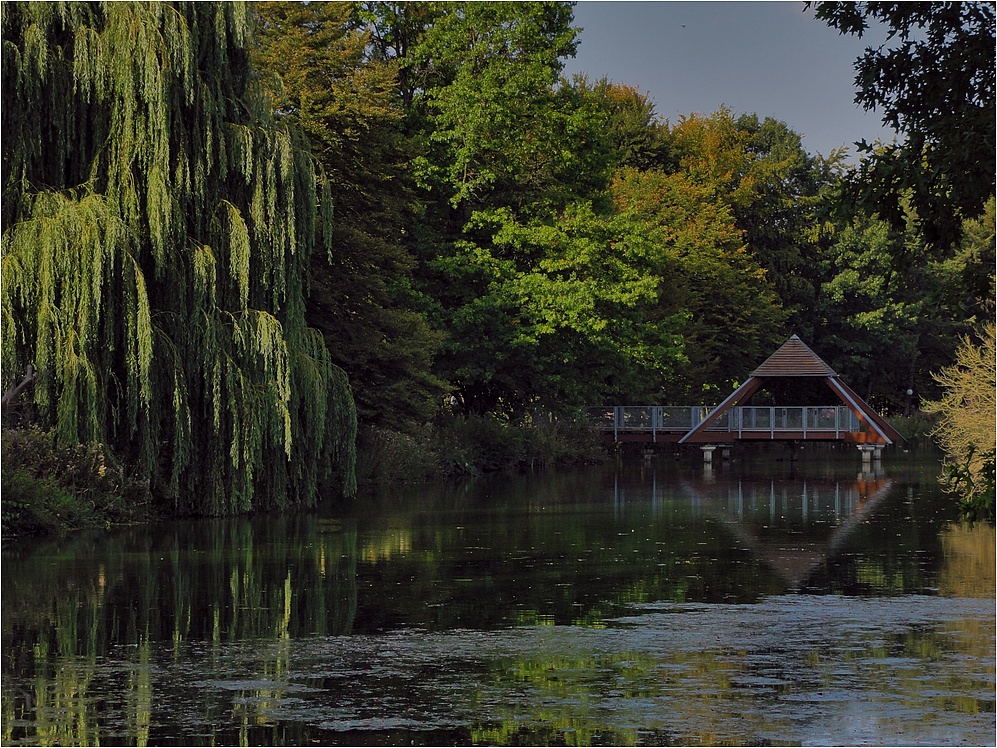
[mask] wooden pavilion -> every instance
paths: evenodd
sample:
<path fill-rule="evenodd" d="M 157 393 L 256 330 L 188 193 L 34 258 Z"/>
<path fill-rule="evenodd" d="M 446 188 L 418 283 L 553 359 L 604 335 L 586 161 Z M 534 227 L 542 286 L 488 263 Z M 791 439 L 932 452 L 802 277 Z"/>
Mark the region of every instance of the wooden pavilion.
<path fill-rule="evenodd" d="M 751 373 L 750 377 L 702 420 L 679 439 L 679 443 L 721 444 L 733 441 L 756 440 L 800 440 L 843 441 L 875 448 L 902 441 L 903 437 L 880 416 L 856 393 L 841 380 L 837 373 L 794 334 L 775 352 Z M 761 390 L 776 383 L 803 379 L 823 383 L 845 407 L 821 407 L 785 406 L 751 407 L 751 399 Z M 841 412 L 846 410 L 847 423 L 842 423 Z"/>

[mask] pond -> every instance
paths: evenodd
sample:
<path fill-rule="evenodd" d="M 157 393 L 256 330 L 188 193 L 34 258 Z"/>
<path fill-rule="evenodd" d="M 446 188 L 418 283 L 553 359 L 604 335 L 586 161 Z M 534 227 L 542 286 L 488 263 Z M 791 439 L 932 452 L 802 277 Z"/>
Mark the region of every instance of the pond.
<path fill-rule="evenodd" d="M 2 743 L 14 745 L 994 745 L 995 728 L 995 537 L 993 527 L 959 525 L 952 501 L 938 490 L 938 459 L 893 454 L 863 472 L 857 451 L 823 451 L 794 462 L 760 450 L 707 470 L 699 461 L 671 457 L 483 480 L 455 487 L 405 487 L 309 515 L 161 524 L 51 540 L 3 541 L 3 616 Z"/>

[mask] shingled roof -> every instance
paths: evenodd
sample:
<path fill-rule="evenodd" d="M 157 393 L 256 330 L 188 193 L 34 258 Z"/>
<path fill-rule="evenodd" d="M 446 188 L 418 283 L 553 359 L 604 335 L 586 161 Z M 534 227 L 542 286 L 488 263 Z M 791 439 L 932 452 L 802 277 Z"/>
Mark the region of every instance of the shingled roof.
<path fill-rule="evenodd" d="M 837 373 L 794 334 L 775 352 L 751 373 L 751 377 L 838 377 Z"/>
<path fill-rule="evenodd" d="M 719 442 L 717 432 L 707 432 L 730 408 L 747 403 L 755 393 L 764 388 L 768 378 L 785 377 L 820 377 L 840 401 L 859 419 L 865 428 L 851 441 L 864 444 L 891 444 L 904 438 L 839 378 L 836 372 L 799 339 L 795 334 L 753 372 L 745 381 L 705 418 L 680 439 L 679 444 Z M 835 438 L 841 437 L 835 427 Z M 806 428 L 802 436 L 806 439 Z"/>

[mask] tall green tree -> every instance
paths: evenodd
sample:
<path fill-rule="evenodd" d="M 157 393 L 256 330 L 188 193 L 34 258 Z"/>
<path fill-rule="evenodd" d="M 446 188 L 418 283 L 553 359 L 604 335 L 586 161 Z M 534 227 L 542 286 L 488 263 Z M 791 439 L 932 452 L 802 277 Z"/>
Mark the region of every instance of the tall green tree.
<path fill-rule="evenodd" d="M 765 271 L 746 246 L 731 207 L 708 186 L 699 184 L 693 175 L 684 171 L 669 174 L 659 170 L 641 171 L 633 168 L 621 170 L 610 187 L 616 209 L 631 220 L 640 220 L 651 241 L 671 260 L 670 269 L 658 279 L 658 304 L 661 316 L 682 314 L 682 322 L 674 331 L 680 335 L 685 361 L 657 394 L 667 402 L 719 402 L 745 375 L 746 362 L 762 360 L 783 337 L 786 313 Z"/>
<path fill-rule="evenodd" d="M 308 137 L 324 189 L 324 205 L 332 215 L 332 229 L 313 253 L 307 315 L 310 323 L 322 331 L 335 363 L 348 372 L 362 422 L 401 428 L 430 419 L 445 387 L 430 371 L 439 339 L 415 304 L 409 281 L 415 265 L 404 239 L 419 201 L 406 170 L 413 151 L 402 132 L 403 109 L 398 98 L 398 60 L 371 55 L 371 30 L 362 26 L 355 3 L 272 2 L 254 5 L 260 43 L 256 66 L 272 76 L 276 110 L 281 119 L 293 121 Z"/>
<path fill-rule="evenodd" d="M 994 258 L 994 218 L 985 214 L 981 219 L 964 223 L 962 242 L 941 260 L 926 250 L 923 237 L 912 217 L 904 234 L 896 233 L 889 224 L 875 217 L 859 215 L 837 226 L 818 263 L 823 278 L 814 309 L 815 343 L 836 370 L 875 406 L 892 411 L 906 410 L 911 402 L 906 390 L 915 392 L 914 401 L 937 398 L 939 389 L 932 374 L 951 364 L 960 336 L 976 335 L 983 323 L 993 318 Z M 896 267 L 895 257 L 909 257 L 902 270 Z"/>
<path fill-rule="evenodd" d="M 420 190 L 419 203 L 422 210 L 406 231 L 410 249 L 418 261 L 414 286 L 424 295 L 431 324 L 446 334 L 435 367 L 442 378 L 455 384 L 467 409 L 518 408 L 529 399 L 519 374 L 530 370 L 517 356 L 523 349 L 505 346 L 521 313 L 507 298 L 494 292 L 496 267 L 528 267 L 493 242 L 495 224 L 505 222 L 508 208 L 513 219 L 549 212 L 565 203 L 558 175 L 568 168 L 579 171 L 574 150 L 565 146 L 577 124 L 569 107 L 559 104 L 555 89 L 564 55 L 573 53 L 575 30 L 571 28 L 570 6 L 565 3 L 367 3 L 360 14 L 370 31 L 374 56 L 398 64 L 400 99 L 406 108 L 403 130 L 415 151 L 410 172 Z"/>
<path fill-rule="evenodd" d="M 2 263 L 3 375 L 6 383 L 30 362 L 41 373 L 33 392 L 41 421 L 54 427 L 61 442 L 100 441 L 111 445 L 175 511 L 218 514 L 317 501 L 323 487 L 352 492 L 356 414 L 346 375 L 334 365 L 319 333 L 305 325 L 305 284 L 318 226 L 315 172 L 306 147 L 293 132 L 274 122 L 250 60 L 253 27 L 247 5 L 236 3 L 8 3 L 3 8 L 3 101 L 5 112 Z"/>
<path fill-rule="evenodd" d="M 951 334 L 951 323 L 933 316 L 931 302 L 936 286 L 925 257 L 902 274 L 894 268 L 893 259 L 900 250 L 896 245 L 905 241 L 917 244 L 920 235 L 912 229 L 906 236 L 895 234 L 887 223 L 874 218 L 856 217 L 850 223 L 839 228 L 823 258 L 825 281 L 821 284 L 819 302 L 813 310 L 817 332 L 815 343 L 839 374 L 866 399 L 881 409 L 895 410 L 905 403 L 907 388 L 923 394 L 930 381 L 923 357 L 923 348 L 939 335 L 941 325 Z"/>
<path fill-rule="evenodd" d="M 885 30 L 887 43 L 869 47 L 855 65 L 856 102 L 868 110 L 880 110 L 884 123 L 894 128 L 902 138 L 893 144 L 873 146 L 863 142 L 858 147 L 865 155 L 860 169 L 848 180 L 846 192 L 851 213 L 858 206 L 889 221 L 896 231 L 903 231 L 907 218 L 904 206 L 908 200 L 930 247 L 944 249 L 958 241 L 963 220 L 977 218 L 994 189 L 997 154 L 995 93 L 997 74 L 994 63 L 995 31 L 995 5 L 991 2 L 819 2 L 806 4 L 816 9 L 816 17 L 842 33 L 862 37 Z"/>
<path fill-rule="evenodd" d="M 828 221 L 833 188 L 839 181 L 837 156 L 810 156 L 802 146 L 802 137 L 777 120 L 747 114 L 735 118 L 729 110 L 722 108 L 709 116 L 691 115 L 681 118 L 669 131 L 669 148 L 677 168 L 729 206 L 737 226 L 742 231 L 747 249 L 765 271 L 788 314 L 786 334 L 795 333 L 811 341 L 815 322 L 813 311 L 821 281 L 818 262 L 833 227 Z"/>
<path fill-rule="evenodd" d="M 682 310 L 663 311 L 657 301 L 666 255 L 653 245 L 643 219 L 631 220 L 614 209 L 607 189 L 613 172 L 624 165 L 647 166 L 663 159 L 662 131 L 650 101 L 636 90 L 602 80 L 591 86 L 585 78 L 577 78 L 542 96 L 543 111 L 538 111 L 522 131 L 508 133 L 508 139 L 539 139 L 549 156 L 518 192 L 498 189 L 483 195 L 452 241 L 453 253 L 440 252 L 426 261 L 428 284 L 439 304 L 439 320 L 450 333 L 440 359 L 440 370 L 455 383 L 461 400 L 471 409 L 514 408 L 542 401 L 546 407 L 571 406 L 617 398 L 629 401 L 645 400 L 675 374 L 682 346 L 675 329 Z"/>
<path fill-rule="evenodd" d="M 577 43 L 570 4 L 562 2 L 486 3 L 471 2 L 431 4 L 435 17 L 412 52 L 413 63 L 428 70 L 429 84 L 417 95 L 414 104 L 429 120 L 428 136 L 434 157 L 421 175 L 427 185 L 436 184 L 456 208 L 463 203 L 476 208 L 487 195 L 494 202 L 496 192 L 505 203 L 523 203 L 523 192 L 528 196 L 550 184 L 543 179 L 561 153 L 551 152 L 552 122 L 547 116 L 564 57 L 574 55 Z"/>

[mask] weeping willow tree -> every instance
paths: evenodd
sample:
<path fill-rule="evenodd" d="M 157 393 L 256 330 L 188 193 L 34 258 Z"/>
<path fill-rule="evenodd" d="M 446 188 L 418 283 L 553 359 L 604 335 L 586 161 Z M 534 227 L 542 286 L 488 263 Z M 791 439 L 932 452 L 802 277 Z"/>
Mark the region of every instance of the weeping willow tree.
<path fill-rule="evenodd" d="M 2 346 L 4 390 L 30 362 L 40 374 L 32 391 L 40 418 L 63 443 L 104 442 L 149 481 L 176 512 L 220 514 L 314 502 L 325 486 L 352 493 L 356 418 L 348 381 L 332 363 L 320 334 L 306 326 L 304 305 L 309 257 L 323 223 L 311 158 L 294 133 L 276 124 L 250 64 L 251 16 L 244 3 L 27 3 L 2 4 L 3 71 Z"/>

